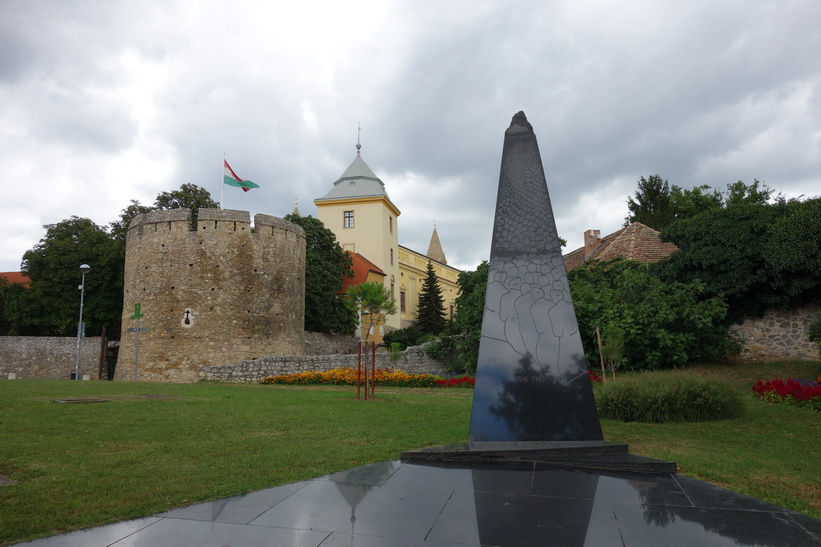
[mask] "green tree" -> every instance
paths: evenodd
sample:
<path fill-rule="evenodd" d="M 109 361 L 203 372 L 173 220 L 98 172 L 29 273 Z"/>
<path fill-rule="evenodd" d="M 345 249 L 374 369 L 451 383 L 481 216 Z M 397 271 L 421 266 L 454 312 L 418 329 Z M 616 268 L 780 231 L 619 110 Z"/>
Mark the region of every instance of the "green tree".
<path fill-rule="evenodd" d="M 18 294 L 13 312 L 13 333 L 24 335 L 41 335 L 70 336 L 76 333 L 79 311 L 79 287 L 82 277 L 79 266 L 86 263 L 93 269 L 86 275 L 84 313 L 87 335 L 99 335 L 103 325 L 111 332 L 119 332 L 122 306 L 121 255 L 106 230 L 88 219 L 75 217 L 45 227 L 46 234 L 35 247 L 23 254 L 22 271 L 31 279 L 30 287 Z"/>
<path fill-rule="evenodd" d="M 723 200 L 724 207 L 730 207 L 740 205 L 766 205 L 772 196 L 773 191 L 755 178 L 752 185 L 748 185 L 742 181 L 728 184 Z"/>
<path fill-rule="evenodd" d="M 629 196 L 627 202 L 629 213 L 625 220 L 625 226 L 636 221 L 659 231 L 679 220 L 687 219 L 708 211 L 742 205 L 766 205 L 772 196 L 773 191 L 756 179 L 752 185 L 739 181 L 727 185 L 725 193 L 706 185 L 697 186 L 691 189 L 684 189 L 676 185 L 671 185 L 658 175 L 653 175 L 648 178 L 641 177 L 634 198 Z"/>
<path fill-rule="evenodd" d="M 184 208 L 192 209 L 192 230 L 196 230 L 198 214 L 199 208 L 220 208 L 220 204 L 212 199 L 209 191 L 203 188 L 193 184 L 183 184 L 179 190 L 168 192 L 162 192 L 158 194 L 153 206 L 154 210 L 164 210 Z"/>
<path fill-rule="evenodd" d="M 352 286 L 348 288 L 347 294 L 358 311 L 361 310 L 363 316 L 363 322 L 367 327 L 366 340 L 377 325 L 385 324 L 385 315 L 391 315 L 396 313 L 396 301 L 392 296 L 389 289 L 378 283 L 372 282 L 366 282 L 361 284 Z"/>
<path fill-rule="evenodd" d="M 108 228 L 110 236 L 118 241 L 122 242 L 124 248 L 128 228 L 132 220 L 138 215 L 152 211 L 154 208 L 142 205 L 136 200 L 131 200 L 130 205 L 121 211 L 120 218 L 110 223 Z"/>
<path fill-rule="evenodd" d="M 10 307 L 11 292 L 10 288 L 12 284 L 8 283 L 5 278 L 0 278 L 0 336 L 6 336 L 10 333 L 13 323 L 9 315 Z"/>
<path fill-rule="evenodd" d="M 483 261 L 475 271 L 468 271 L 460 272 L 457 281 L 460 289 L 456 299 L 456 312 L 452 330 L 461 335 L 456 345 L 458 350 L 460 368 L 474 375 L 478 362 L 478 356 L 485 302 L 489 265 L 487 261 Z"/>
<path fill-rule="evenodd" d="M 646 179 L 642 176 L 638 182 L 638 188 L 635 194 L 635 199 L 629 196 L 627 202 L 629 213 L 625 223 L 629 224 L 635 222 L 641 223 L 654 229 L 659 230 L 669 225 L 675 220 L 671 202 L 671 191 L 668 181 L 655 174 Z"/>
<path fill-rule="evenodd" d="M 652 268 L 665 280 L 686 282 L 698 280 L 704 283 L 707 295 L 724 297 L 729 305 L 728 320 L 737 321 L 748 316 L 758 316 L 770 307 L 788 307 L 821 299 L 821 242 L 817 235 L 821 227 L 821 198 L 799 201 L 779 200 L 772 204 L 762 203 L 758 197 L 746 202 L 737 202 L 723 209 L 710 210 L 698 216 L 675 223 L 662 232 L 662 239 L 676 244 L 680 250 Z"/>
<path fill-rule="evenodd" d="M 788 306 L 821 301 L 821 222 L 821 198 L 802 201 L 780 202 L 772 206 L 782 213 L 769 229 L 762 246 L 762 253 L 766 261 L 770 282 L 774 289 L 782 293 Z"/>
<path fill-rule="evenodd" d="M 356 312 L 340 294 L 343 277 L 353 277 L 352 259 L 339 245 L 333 232 L 326 228 L 320 220 L 309 216 L 292 215 L 286 215 L 285 219 L 302 227 L 306 234 L 305 330 L 316 332 L 332 332 L 342 334 L 353 334 L 357 323 Z"/>
<path fill-rule="evenodd" d="M 581 335 L 591 363 L 599 363 L 598 348 L 595 331 L 600 328 L 603 339 L 618 340 L 624 364 L 628 369 L 656 369 L 680 366 L 692 361 L 716 355 L 723 355 L 737 350 L 737 345 L 723 322 L 728 307 L 720 297 L 706 297 L 704 285 L 699 282 L 665 282 L 652 273 L 648 265 L 623 259 L 612 261 L 598 262 L 575 269 L 568 276 Z"/>
<path fill-rule="evenodd" d="M 456 311 L 453 323 L 448 327 L 446 334 L 428 348 L 428 353 L 431 357 L 439 359 L 450 358 L 449 368 L 455 372 L 464 372 L 475 375 L 478 362 L 478 354 L 483 318 L 489 266 L 487 261 L 483 261 L 475 271 L 461 271 L 457 280 L 459 291 L 455 302 L 456 306 Z"/>
<path fill-rule="evenodd" d="M 426 334 L 440 334 L 447 328 L 448 324 L 445 314 L 444 305 L 444 300 L 437 276 L 431 262 L 428 262 L 426 276 L 423 281 L 422 288 L 419 295 L 419 300 L 417 308 L 417 321 L 416 325 L 419 330 Z"/>
<path fill-rule="evenodd" d="M 706 185 L 697 186 L 692 189 L 683 189 L 675 185 L 671 187 L 670 204 L 673 214 L 674 221 L 692 217 L 705 211 L 722 207 L 723 199 L 721 192 Z"/>

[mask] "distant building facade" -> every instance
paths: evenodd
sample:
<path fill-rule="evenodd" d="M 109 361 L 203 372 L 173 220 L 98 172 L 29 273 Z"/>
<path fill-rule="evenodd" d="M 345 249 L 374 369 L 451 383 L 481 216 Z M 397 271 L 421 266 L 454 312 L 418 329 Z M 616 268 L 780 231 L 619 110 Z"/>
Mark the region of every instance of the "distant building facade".
<path fill-rule="evenodd" d="M 390 330 L 408 327 L 416 323 L 419 296 L 425 276 L 428 262 L 432 264 L 442 290 L 446 318 L 452 319 L 455 309 L 455 300 L 458 293 L 458 278 L 459 270 L 448 265 L 435 226 L 427 255 L 399 245 L 399 230 L 398 219 L 400 211 L 387 194 L 384 183 L 374 173 L 361 157 L 361 144 L 356 144 L 357 152 L 353 161 L 327 194 L 313 201 L 318 210 L 317 218 L 334 233 L 343 250 L 360 255 L 385 274 L 381 283 L 389 288 L 397 304 L 397 313 L 386 318 L 385 329 Z M 375 333 L 370 338 L 381 342 L 381 334 Z"/>

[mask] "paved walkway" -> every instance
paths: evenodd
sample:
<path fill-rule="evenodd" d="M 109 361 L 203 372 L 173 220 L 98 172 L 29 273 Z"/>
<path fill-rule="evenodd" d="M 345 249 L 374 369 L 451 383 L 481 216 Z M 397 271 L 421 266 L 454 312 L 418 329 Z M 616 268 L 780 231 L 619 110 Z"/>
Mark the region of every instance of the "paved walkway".
<path fill-rule="evenodd" d="M 426 464 L 390 461 L 235 497 L 187 507 L 150 517 L 62 535 L 24 544 L 39 547 L 145 546 L 158 547 L 197 546 L 314 546 L 415 547 L 471 546 L 707 546 L 759 545 L 800 547 L 821 545 L 821 521 L 678 474 L 648 475 L 617 473 L 592 473 L 551 468 L 538 464 L 522 462 L 491 464 Z"/>

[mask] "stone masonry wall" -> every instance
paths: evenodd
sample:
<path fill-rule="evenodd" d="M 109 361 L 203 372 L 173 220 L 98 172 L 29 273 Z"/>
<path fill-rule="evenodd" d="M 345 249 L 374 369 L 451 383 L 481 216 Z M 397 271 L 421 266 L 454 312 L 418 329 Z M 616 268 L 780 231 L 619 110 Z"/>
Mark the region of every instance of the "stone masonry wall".
<path fill-rule="evenodd" d="M 252 230 L 249 212 L 218 209 L 199 209 L 196 231 L 191 231 L 191 210 L 177 209 L 139 214 L 129 225 L 126 244 L 123 323 L 119 359 L 115 380 L 134 380 L 133 361 L 138 333 L 126 329 L 147 328 L 139 333 L 138 379 L 143 381 L 180 382 L 197 381 L 202 366 L 230 363 L 270 355 L 300 355 L 304 353 L 304 335 L 305 233 L 301 227 L 273 216 L 256 214 Z M 138 303 L 142 317 L 133 320 Z"/>
<path fill-rule="evenodd" d="M 745 342 L 742 351 L 731 359 L 743 362 L 760 362 L 784 360 L 820 360 L 818 347 L 808 337 L 809 324 L 821 310 L 816 304 L 789 310 L 770 309 L 762 317 L 746 319 L 743 323 L 732 327 Z"/>
<path fill-rule="evenodd" d="M 205 367 L 200 371 L 200 379 L 226 382 L 247 383 L 256 383 L 269 376 L 310 371 L 326 371 L 336 368 L 348 367 L 357 368 L 357 353 L 349 354 L 299 356 L 276 356 L 244 361 L 234 365 L 211 366 Z M 398 370 L 411 374 L 426 374 L 445 375 L 447 372 L 441 362 L 429 358 L 421 345 L 405 349 L 397 361 L 391 362 L 389 352 L 376 352 L 376 368 Z"/>
<path fill-rule="evenodd" d="M 353 336 L 329 334 L 306 331 L 304 334 L 305 338 L 305 355 L 321 355 L 348 354 L 357 352 L 357 341 Z"/>
<path fill-rule="evenodd" d="M 8 379 L 11 373 L 18 379 L 68 379 L 74 371 L 77 360 L 77 337 L 45 337 L 3 336 L 0 339 L 0 379 Z M 79 376 L 89 375 L 91 379 L 96 380 L 98 375 L 101 347 L 101 339 L 97 337 L 86 337 L 81 340 Z"/>

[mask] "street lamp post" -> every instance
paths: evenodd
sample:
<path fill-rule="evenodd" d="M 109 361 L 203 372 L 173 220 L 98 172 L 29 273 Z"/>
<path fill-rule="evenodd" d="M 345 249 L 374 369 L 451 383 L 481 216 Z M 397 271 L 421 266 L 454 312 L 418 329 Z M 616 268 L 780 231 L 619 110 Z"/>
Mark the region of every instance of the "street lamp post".
<path fill-rule="evenodd" d="M 81 342 L 84 330 L 83 325 L 83 315 L 84 293 L 84 285 L 85 275 L 91 270 L 90 266 L 86 264 L 82 264 L 79 268 L 82 273 L 82 279 L 79 288 L 81 294 L 79 320 L 77 330 L 77 352 L 75 370 L 75 380 L 80 380 L 79 371 L 81 356 Z"/>

